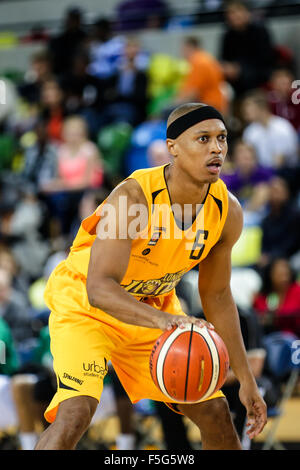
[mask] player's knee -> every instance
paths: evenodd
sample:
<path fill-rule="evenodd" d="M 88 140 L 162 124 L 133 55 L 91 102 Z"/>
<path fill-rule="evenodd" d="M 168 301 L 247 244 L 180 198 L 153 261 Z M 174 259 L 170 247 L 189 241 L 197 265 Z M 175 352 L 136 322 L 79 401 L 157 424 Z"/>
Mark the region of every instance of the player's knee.
<path fill-rule="evenodd" d="M 210 413 L 211 419 L 216 420 L 223 422 L 223 423 L 228 421 L 231 422 L 231 419 L 229 407 L 226 399 L 224 398 L 216 398 L 218 399 L 213 399 L 208 402 Z"/>
<path fill-rule="evenodd" d="M 197 417 L 197 423 L 200 429 L 203 428 L 208 428 L 221 429 L 226 430 L 232 429 L 232 421 L 227 401 L 225 398 L 217 398 L 205 402 L 205 405 L 201 408 L 200 412 Z"/>
<path fill-rule="evenodd" d="M 56 427 L 60 429 L 60 433 L 66 437 L 72 438 L 75 436 L 79 436 L 84 433 L 89 426 L 97 405 L 97 402 L 94 398 L 82 396 L 83 397 L 77 397 L 66 400 L 60 404 L 55 421 Z"/>

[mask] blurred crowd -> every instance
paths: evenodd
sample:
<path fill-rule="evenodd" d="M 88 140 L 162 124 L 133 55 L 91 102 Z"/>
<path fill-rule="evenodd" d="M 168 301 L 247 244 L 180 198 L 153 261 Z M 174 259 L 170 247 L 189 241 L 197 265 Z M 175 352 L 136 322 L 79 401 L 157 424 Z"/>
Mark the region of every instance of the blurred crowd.
<path fill-rule="evenodd" d="M 0 361 L 0 377 L 10 377 L 13 385 L 13 397 L 20 426 L 20 446 L 25 449 L 32 446 L 35 420 L 43 428 L 42 412 L 54 391 L 47 321 L 49 313 L 43 299 L 44 286 L 53 268 L 65 257 L 82 220 L 92 212 L 118 183 L 136 169 L 166 164 L 171 161 L 165 143 L 166 120 L 169 112 L 181 103 L 195 101 L 213 105 L 224 114 L 229 132 L 229 152 L 222 176 L 230 191 L 237 196 L 244 209 L 244 228 L 242 236 L 233 253 L 232 289 L 246 333 L 244 337 L 251 358 L 263 357 L 260 338 L 273 331 L 287 331 L 300 338 L 300 171 L 299 148 L 300 126 L 300 93 L 295 85 L 298 71 L 293 53 L 287 46 L 275 43 L 264 19 L 256 21 L 250 8 L 239 0 L 230 0 L 225 5 L 226 30 L 220 40 L 218 57 L 203 49 L 200 38 L 187 35 L 183 38 L 180 58 L 145 50 L 136 35 L 127 32 L 126 28 L 101 17 L 91 27 L 85 28 L 80 9 L 71 9 L 66 14 L 61 32 L 47 39 L 42 50 L 32 56 L 22 78 L 0 77 L 6 85 L 6 104 L 1 105 L 0 124 L 0 340 L 5 343 L 5 361 Z M 201 303 L 196 291 L 196 271 L 187 274 L 179 285 L 178 291 L 185 313 L 202 316 Z M 160 14 L 143 15 L 152 22 L 146 27 L 160 27 L 154 18 L 164 18 L 163 1 L 141 2 Z M 129 10 L 140 2 L 131 0 L 120 4 L 120 18 L 124 19 Z M 222 1 L 207 1 L 202 4 L 212 9 L 221 8 Z M 257 377 L 263 375 L 263 360 L 257 370 Z M 171 437 L 169 427 L 164 436 Z M 230 377 L 228 387 L 235 381 Z M 122 400 L 122 393 L 116 394 Z"/>

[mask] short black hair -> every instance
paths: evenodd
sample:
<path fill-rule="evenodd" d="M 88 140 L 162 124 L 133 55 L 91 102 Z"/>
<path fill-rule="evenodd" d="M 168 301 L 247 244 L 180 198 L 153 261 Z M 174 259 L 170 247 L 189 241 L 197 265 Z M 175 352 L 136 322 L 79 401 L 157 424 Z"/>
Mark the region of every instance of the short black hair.
<path fill-rule="evenodd" d="M 167 127 L 178 118 L 190 112 L 208 105 L 201 103 L 185 103 L 175 108 L 170 114 L 167 121 Z"/>

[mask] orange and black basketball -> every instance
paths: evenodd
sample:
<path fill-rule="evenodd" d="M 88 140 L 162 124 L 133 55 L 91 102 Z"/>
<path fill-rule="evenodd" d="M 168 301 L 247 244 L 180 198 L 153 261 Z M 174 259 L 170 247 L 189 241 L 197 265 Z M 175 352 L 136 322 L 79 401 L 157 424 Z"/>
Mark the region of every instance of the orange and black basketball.
<path fill-rule="evenodd" d="M 229 366 L 229 358 L 226 346 L 221 338 L 214 330 L 203 327 L 201 328 L 193 324 L 187 324 L 184 329 L 174 326 L 171 331 L 166 331 L 159 337 L 154 346 L 150 358 L 150 370 L 152 378 L 157 387 L 169 398 L 178 402 L 185 403 L 195 403 L 210 396 L 221 388 L 225 381 Z"/>

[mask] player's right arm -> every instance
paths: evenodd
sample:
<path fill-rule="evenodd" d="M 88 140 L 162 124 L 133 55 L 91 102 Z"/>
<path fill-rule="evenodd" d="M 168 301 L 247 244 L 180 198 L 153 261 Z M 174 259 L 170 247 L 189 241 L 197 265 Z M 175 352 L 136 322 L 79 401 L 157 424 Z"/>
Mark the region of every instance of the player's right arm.
<path fill-rule="evenodd" d="M 97 229 L 97 237 L 92 245 L 87 278 L 87 291 L 89 302 L 92 306 L 106 312 L 124 323 L 151 328 L 158 328 L 162 330 L 170 329 L 174 325 L 182 326 L 187 323 L 196 323 L 202 327 L 204 322 L 196 318 L 166 313 L 136 299 L 120 285 L 128 266 L 132 243 L 135 236 L 130 230 L 136 216 L 128 216 L 129 209 L 134 203 L 143 206 L 145 216 L 140 218 L 139 230 L 145 228 L 148 222 L 148 212 L 146 199 L 140 186 L 135 180 L 129 179 L 116 188 L 111 194 L 101 209 L 100 218 Z M 126 205 L 128 210 L 124 212 L 124 197 L 126 197 Z M 108 211 L 107 204 L 111 205 Z"/>

